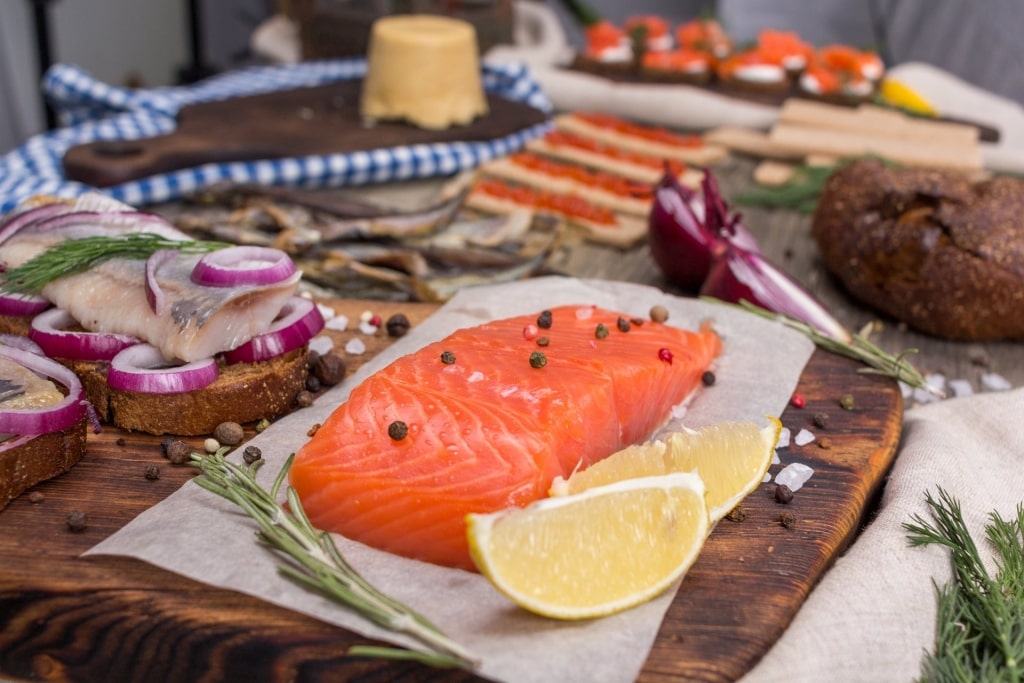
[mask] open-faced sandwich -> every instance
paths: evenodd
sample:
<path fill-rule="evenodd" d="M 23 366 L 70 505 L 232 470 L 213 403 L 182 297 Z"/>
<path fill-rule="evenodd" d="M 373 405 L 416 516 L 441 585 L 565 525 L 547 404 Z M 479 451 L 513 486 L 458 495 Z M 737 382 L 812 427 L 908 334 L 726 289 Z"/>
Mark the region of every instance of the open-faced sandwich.
<path fill-rule="evenodd" d="M 313 301 L 296 295 L 301 275 L 288 255 L 277 249 L 195 241 L 163 219 L 98 194 L 87 194 L 73 201 L 44 198 L 27 201 L 0 223 L 0 331 L 28 336 L 48 356 L 75 371 L 100 420 L 122 428 L 156 434 L 205 435 L 225 420 L 242 423 L 275 418 L 290 410 L 308 375 L 308 341 L 322 329 L 325 321 Z"/>
<path fill-rule="evenodd" d="M 31 486 L 65 472 L 77 463 L 85 452 L 88 417 L 82 387 L 75 374 L 64 366 L 44 356 L 38 347 L 26 338 L 13 335 L 0 335 L 0 509 Z"/>

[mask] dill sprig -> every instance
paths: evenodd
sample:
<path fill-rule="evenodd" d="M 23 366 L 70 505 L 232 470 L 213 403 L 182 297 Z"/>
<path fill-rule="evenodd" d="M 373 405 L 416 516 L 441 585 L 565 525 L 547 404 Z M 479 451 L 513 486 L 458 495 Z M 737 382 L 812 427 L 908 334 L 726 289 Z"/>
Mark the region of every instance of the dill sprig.
<path fill-rule="evenodd" d="M 202 472 L 195 480 L 198 485 L 232 502 L 243 510 L 259 527 L 258 540 L 291 560 L 277 567 L 283 575 L 344 605 L 374 623 L 394 631 L 412 636 L 431 649 L 432 654 L 398 648 L 371 646 L 353 646 L 348 653 L 354 656 L 369 656 L 418 661 L 432 666 L 474 669 L 476 661 L 466 650 L 423 616 L 374 588 L 345 560 L 329 534 L 315 528 L 306 515 L 296 492 L 290 486 L 285 489 L 287 506 L 277 503 L 278 495 L 294 457 L 290 455 L 268 492 L 256 482 L 256 472 L 264 460 L 259 459 L 244 467 L 226 460 L 227 447 L 208 455 L 192 453 L 191 464 Z"/>
<path fill-rule="evenodd" d="M 114 258 L 135 259 L 146 259 L 158 250 L 171 249 L 186 253 L 204 253 L 231 246 L 227 243 L 212 241 L 175 240 L 153 233 L 139 232 L 113 236 L 94 236 L 64 240 L 52 246 L 20 265 L 0 273 L 0 291 L 18 294 L 38 294 L 46 284 L 62 277 L 86 271 L 97 264 Z"/>
<path fill-rule="evenodd" d="M 811 325 L 786 314 L 774 312 L 755 305 L 744 299 L 735 304 L 710 297 L 703 297 L 707 300 L 727 306 L 732 306 L 780 323 L 789 328 L 802 333 L 822 349 L 862 362 L 869 367 L 858 370 L 865 374 L 878 374 L 903 382 L 912 387 L 922 389 L 941 398 L 946 397 L 942 391 L 928 384 L 922 373 L 907 360 L 907 356 L 917 353 L 917 349 L 907 349 L 896 355 L 890 354 L 869 340 L 864 332 L 850 334 L 849 340 L 840 340 L 828 335 Z"/>
<path fill-rule="evenodd" d="M 915 515 L 903 525 L 912 546 L 940 545 L 950 550 L 954 577 L 946 586 L 936 586 L 937 613 L 935 651 L 924 654 L 921 681 L 929 683 L 1019 682 L 1024 680 L 1024 504 L 1018 504 L 1015 518 L 1005 519 L 995 512 L 990 513 L 985 530 L 986 538 L 997 553 L 995 576 L 990 575 L 982 560 L 979 549 L 967 529 L 959 502 L 940 487 L 937 499 L 929 492 L 925 493 L 931 520 Z"/>

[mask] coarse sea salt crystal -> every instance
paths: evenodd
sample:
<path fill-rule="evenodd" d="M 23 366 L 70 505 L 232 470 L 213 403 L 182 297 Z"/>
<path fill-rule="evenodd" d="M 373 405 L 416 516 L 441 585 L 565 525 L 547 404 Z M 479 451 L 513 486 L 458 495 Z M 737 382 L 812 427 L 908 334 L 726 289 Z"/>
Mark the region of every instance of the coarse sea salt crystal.
<path fill-rule="evenodd" d="M 325 327 L 332 330 L 343 331 L 347 329 L 348 325 L 348 317 L 341 315 L 325 320 Z"/>
<path fill-rule="evenodd" d="M 787 448 L 790 444 L 791 436 L 791 431 L 788 427 L 783 427 L 780 432 L 780 434 L 776 446 L 777 449 L 783 448 Z"/>
<path fill-rule="evenodd" d="M 773 450 L 773 454 L 771 462 L 772 465 L 779 464 L 781 463 L 781 459 L 777 451 L 778 450 L 774 451 Z"/>
<path fill-rule="evenodd" d="M 771 473 L 766 472 L 762 480 L 762 483 L 767 483 L 771 481 L 772 477 Z"/>
<path fill-rule="evenodd" d="M 360 338 L 353 338 L 348 341 L 344 347 L 346 352 L 351 355 L 360 355 L 366 352 L 366 345 Z"/>
<path fill-rule="evenodd" d="M 968 380 L 960 379 L 955 379 L 948 382 L 948 386 L 953 397 L 964 397 L 972 395 L 974 392 L 972 385 Z"/>
<path fill-rule="evenodd" d="M 360 332 L 366 335 L 372 335 L 376 333 L 378 327 L 367 322 L 360 322 L 359 327 Z"/>
<path fill-rule="evenodd" d="M 793 440 L 796 445 L 801 446 L 807 445 L 815 440 L 815 435 L 807 429 L 801 429 L 796 435 Z"/>
<path fill-rule="evenodd" d="M 944 375 L 937 373 L 933 373 L 925 376 L 925 383 L 935 391 L 929 391 L 923 388 L 915 388 L 913 394 L 913 399 L 919 403 L 925 404 L 939 401 L 941 396 L 945 394 L 947 381 Z"/>
<path fill-rule="evenodd" d="M 329 337 L 322 335 L 315 337 L 309 342 L 309 349 L 316 352 L 321 355 L 325 355 L 331 351 L 334 345 L 333 340 Z"/>
<path fill-rule="evenodd" d="M 981 374 L 980 380 L 981 386 L 987 391 L 1005 391 L 1012 388 L 1012 384 L 1003 376 L 993 372 Z"/>
<path fill-rule="evenodd" d="M 810 479 L 814 472 L 812 468 L 802 463 L 791 463 L 778 472 L 775 477 L 775 483 L 779 485 L 786 485 L 791 491 L 796 492 Z"/>
<path fill-rule="evenodd" d="M 908 400 L 912 397 L 914 393 L 914 388 L 902 380 L 898 382 L 901 391 L 902 399 Z"/>
<path fill-rule="evenodd" d="M 327 306 L 323 304 L 317 303 L 316 306 L 325 320 L 328 320 L 335 317 L 336 313 L 335 309 L 331 307 Z"/>

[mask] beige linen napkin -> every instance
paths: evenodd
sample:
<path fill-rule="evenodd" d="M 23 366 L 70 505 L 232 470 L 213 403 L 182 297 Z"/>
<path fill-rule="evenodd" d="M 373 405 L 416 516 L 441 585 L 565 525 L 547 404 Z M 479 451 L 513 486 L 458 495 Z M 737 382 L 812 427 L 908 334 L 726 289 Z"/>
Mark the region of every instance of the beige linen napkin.
<path fill-rule="evenodd" d="M 821 580 L 778 643 L 741 683 L 764 683 L 784 680 L 788 683 L 910 681 L 919 675 L 923 651 L 932 649 L 935 630 L 936 602 L 932 580 L 943 586 L 952 576 L 949 554 L 938 547 L 910 548 L 902 525 L 917 514 L 930 519 L 924 496 L 941 486 L 962 503 L 965 520 L 985 559 L 990 560 L 991 551 L 983 537 L 989 512 L 998 512 L 1004 519 L 1014 516 L 1018 502 L 1024 501 L 1024 429 L 1019 418 L 1024 414 L 1024 389 L 943 401 L 906 411 L 903 440 L 885 490 L 878 515 L 846 553 Z"/>

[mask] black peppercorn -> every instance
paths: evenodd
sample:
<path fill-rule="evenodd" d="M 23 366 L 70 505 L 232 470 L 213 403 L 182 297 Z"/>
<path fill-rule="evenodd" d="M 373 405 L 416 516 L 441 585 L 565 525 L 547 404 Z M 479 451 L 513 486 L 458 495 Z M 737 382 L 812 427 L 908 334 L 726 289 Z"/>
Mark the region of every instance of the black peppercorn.
<path fill-rule="evenodd" d="M 530 354 L 529 360 L 530 366 L 536 369 L 543 368 L 547 363 L 546 357 L 543 353 L 538 351 L 535 351 Z"/>
<path fill-rule="evenodd" d="M 306 408 L 312 405 L 314 401 L 314 398 L 311 392 L 307 390 L 301 390 L 296 396 L 295 403 L 298 408 Z"/>
<path fill-rule="evenodd" d="M 545 336 L 537 337 L 536 344 L 539 346 L 544 347 L 548 346 L 550 342 L 549 338 Z"/>
<path fill-rule="evenodd" d="M 188 462 L 192 450 L 190 446 L 184 442 L 179 440 L 173 440 L 167 445 L 166 454 L 171 463 L 176 464 L 182 464 Z"/>
<path fill-rule="evenodd" d="M 252 445 L 247 445 L 243 451 L 243 459 L 246 464 L 251 464 L 262 458 L 262 453 L 259 447 Z"/>
<path fill-rule="evenodd" d="M 829 414 L 820 412 L 814 415 L 813 419 L 813 423 L 816 427 L 821 428 L 826 428 L 828 424 Z"/>
<path fill-rule="evenodd" d="M 780 525 L 787 529 L 792 528 L 796 525 L 796 516 L 789 512 L 784 512 L 779 516 L 778 521 Z"/>
<path fill-rule="evenodd" d="M 791 502 L 794 496 L 793 491 L 786 484 L 780 484 L 775 487 L 774 494 L 774 498 L 778 503 L 787 504 Z"/>
<path fill-rule="evenodd" d="M 66 525 L 69 530 L 76 533 L 84 531 L 88 525 L 88 520 L 84 511 L 75 509 L 71 511 L 66 518 Z"/>
<path fill-rule="evenodd" d="M 451 350 L 446 350 L 441 353 L 440 358 L 442 363 L 447 365 L 454 364 L 456 360 L 455 354 Z"/>
<path fill-rule="evenodd" d="M 319 391 L 322 387 L 320 380 L 314 375 L 311 374 L 306 376 L 305 385 L 306 390 L 311 392 L 315 392 Z"/>
<path fill-rule="evenodd" d="M 346 371 L 344 361 L 335 354 L 328 353 L 318 357 L 312 368 L 312 372 L 323 386 L 333 386 L 341 382 L 344 378 Z"/>
<path fill-rule="evenodd" d="M 405 335 L 411 327 L 409 320 L 404 314 L 396 313 L 389 317 L 385 324 L 386 330 L 389 336 L 397 338 Z"/>
<path fill-rule="evenodd" d="M 406 423 L 400 420 L 396 420 L 388 425 L 388 434 L 390 438 L 396 441 L 399 441 L 405 438 L 408 434 L 408 427 Z"/>
<path fill-rule="evenodd" d="M 853 410 L 855 406 L 854 398 L 852 394 L 844 394 L 840 399 L 839 403 L 841 407 L 845 410 Z"/>
<path fill-rule="evenodd" d="M 708 370 L 702 373 L 701 380 L 704 386 L 711 386 L 715 384 L 716 380 L 716 376 L 712 371 Z"/>
<path fill-rule="evenodd" d="M 542 329 L 547 329 L 551 328 L 553 320 L 552 316 L 552 312 L 546 309 L 541 312 L 537 319 L 537 326 Z"/>
<path fill-rule="evenodd" d="M 631 325 L 630 321 L 623 317 L 618 317 L 616 324 L 618 330 L 623 332 L 627 332 L 631 330 Z"/>
<path fill-rule="evenodd" d="M 608 337 L 609 333 L 607 326 L 600 322 L 595 329 L 595 337 L 598 339 L 604 339 Z"/>
<path fill-rule="evenodd" d="M 154 465 L 147 465 L 144 472 L 144 477 L 148 480 L 158 480 L 160 477 L 160 471 L 158 466 Z"/>

